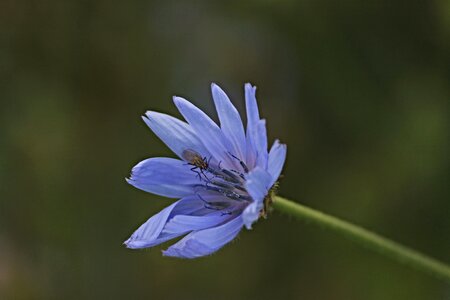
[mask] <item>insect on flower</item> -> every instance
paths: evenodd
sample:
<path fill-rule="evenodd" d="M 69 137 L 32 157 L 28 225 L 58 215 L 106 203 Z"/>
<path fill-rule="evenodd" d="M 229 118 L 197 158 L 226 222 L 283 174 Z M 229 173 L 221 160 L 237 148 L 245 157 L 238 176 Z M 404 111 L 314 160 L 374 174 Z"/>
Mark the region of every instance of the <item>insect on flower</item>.
<path fill-rule="evenodd" d="M 194 150 L 190 149 L 186 149 L 185 151 L 184 149 L 181 155 L 184 160 L 190 165 L 193 166 L 190 170 L 196 172 L 200 180 L 202 174 L 207 180 L 208 178 L 204 173 L 205 170 L 208 170 L 209 164 L 209 163 L 206 158 L 207 157 L 202 157 L 201 155 Z M 198 168 L 201 171 L 197 171 Z"/>
<path fill-rule="evenodd" d="M 165 251 L 163 255 L 185 258 L 194 258 L 211 254 L 218 250 L 235 238 L 244 226 L 248 229 L 261 217 L 265 217 L 270 206 L 274 189 L 283 167 L 286 156 L 286 145 L 275 141 L 269 152 L 265 120 L 260 118 L 255 95 L 256 88 L 249 84 L 245 84 L 245 97 L 247 116 L 247 125 L 245 129 L 239 113 L 223 90 L 212 83 L 212 96 L 219 116 L 220 126 L 208 117 L 205 113 L 188 101 L 179 97 L 174 97 L 174 102 L 186 122 L 158 112 L 148 111 L 143 119 L 153 132 L 177 155 L 179 159 L 160 157 L 150 158 L 140 162 L 132 170 L 128 183 L 148 193 L 180 199 L 153 216 L 137 229 L 125 243 L 128 248 L 136 249 L 151 247 L 181 236 L 185 236 Z"/>

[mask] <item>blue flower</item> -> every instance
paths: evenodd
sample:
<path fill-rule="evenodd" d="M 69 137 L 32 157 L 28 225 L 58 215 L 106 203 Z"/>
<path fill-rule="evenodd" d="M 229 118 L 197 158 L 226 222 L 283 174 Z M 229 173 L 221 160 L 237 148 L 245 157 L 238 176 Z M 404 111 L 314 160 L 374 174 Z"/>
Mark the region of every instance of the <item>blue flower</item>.
<path fill-rule="evenodd" d="M 137 229 L 125 243 L 126 247 L 135 249 L 151 247 L 180 236 L 184 237 L 164 251 L 163 255 L 185 258 L 194 258 L 208 255 L 216 251 L 235 238 L 244 226 L 248 229 L 261 216 L 265 215 L 267 205 L 271 200 L 271 191 L 281 172 L 286 156 L 286 146 L 276 140 L 268 153 L 268 146 L 265 120 L 260 118 L 255 93 L 257 89 L 250 84 L 245 84 L 245 97 L 247 116 L 247 127 L 245 132 L 240 115 L 223 90 L 217 84 L 212 84 L 212 94 L 220 122 L 220 127 L 201 110 L 185 99 L 178 97 L 173 98 L 175 104 L 187 123 L 171 116 L 153 111 L 147 111 L 143 119 L 150 128 L 179 158 L 178 159 L 159 157 L 147 159 L 137 164 L 132 170 L 128 183 L 144 191 L 171 198 L 180 199 L 152 217 Z"/>

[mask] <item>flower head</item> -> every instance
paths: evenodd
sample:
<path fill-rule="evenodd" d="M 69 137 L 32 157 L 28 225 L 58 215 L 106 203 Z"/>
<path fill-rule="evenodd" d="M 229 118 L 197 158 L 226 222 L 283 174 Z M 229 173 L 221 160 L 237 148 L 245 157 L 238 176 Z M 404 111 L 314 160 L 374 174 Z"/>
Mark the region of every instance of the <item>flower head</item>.
<path fill-rule="evenodd" d="M 252 224 L 262 215 L 266 213 L 266 205 L 270 198 L 270 191 L 280 175 L 286 156 L 286 146 L 276 140 L 268 153 L 266 126 L 264 119 L 260 119 L 255 94 L 256 88 L 249 84 L 245 84 L 245 97 L 247 116 L 247 126 L 246 131 L 238 112 L 222 89 L 217 84 L 212 84 L 212 94 L 220 122 L 220 127 L 202 111 L 187 100 L 179 97 L 173 97 L 175 105 L 187 122 L 158 112 L 148 111 L 143 118 L 145 122 L 156 135 L 177 155 L 179 159 L 159 157 L 147 159 L 137 164 L 132 170 L 128 183 L 144 191 L 178 200 L 155 215 L 137 229 L 125 243 L 128 248 L 144 248 L 151 247 L 180 236 L 184 237 L 164 251 L 163 255 L 187 258 L 193 258 L 211 254 L 235 238 L 244 226 L 250 229 Z"/>

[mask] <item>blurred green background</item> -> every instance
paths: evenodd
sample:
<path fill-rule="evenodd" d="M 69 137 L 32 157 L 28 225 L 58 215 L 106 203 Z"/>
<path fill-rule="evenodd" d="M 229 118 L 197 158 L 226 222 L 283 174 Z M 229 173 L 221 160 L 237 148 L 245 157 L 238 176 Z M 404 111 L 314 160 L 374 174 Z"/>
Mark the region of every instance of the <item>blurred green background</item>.
<path fill-rule="evenodd" d="M 243 231 L 238 239 L 213 256 L 191 261 L 163 258 L 160 251 L 168 245 L 141 251 L 126 250 L 121 244 L 144 221 L 172 201 L 131 188 L 124 180 L 135 163 L 152 156 L 174 156 L 139 118 L 148 109 L 179 115 L 171 102 L 172 94 L 183 96 L 213 114 L 209 83 L 216 82 L 230 95 L 238 107 L 243 110 L 243 84 L 248 81 L 258 86 L 257 95 L 263 116 L 267 118 L 270 139 L 279 138 L 289 146 L 280 194 L 366 227 L 450 263 L 450 147 L 449 142 L 450 66 L 450 2 L 445 0 L 401 1 L 304 0 L 298 1 L 99 1 L 5 1 L 0 6 L 0 299 L 450 299 L 450 287 L 426 275 L 397 264 L 333 234 L 299 222 L 274 212 L 268 220 L 260 221 L 252 231 Z"/>

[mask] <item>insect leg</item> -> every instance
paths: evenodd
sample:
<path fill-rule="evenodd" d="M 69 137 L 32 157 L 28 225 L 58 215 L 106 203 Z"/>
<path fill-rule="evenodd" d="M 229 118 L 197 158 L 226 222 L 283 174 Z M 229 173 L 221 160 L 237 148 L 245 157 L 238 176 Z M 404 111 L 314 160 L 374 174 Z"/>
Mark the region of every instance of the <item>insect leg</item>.
<path fill-rule="evenodd" d="M 196 170 L 199 168 L 197 166 L 193 166 L 190 170 L 197 174 L 198 178 L 199 178 L 200 181 L 201 179 L 201 175 L 200 171 Z"/>
<path fill-rule="evenodd" d="M 204 181 L 209 182 L 212 180 L 204 173 L 204 169 L 201 169 L 200 167 L 200 173 L 204 176 L 206 180 Z"/>

